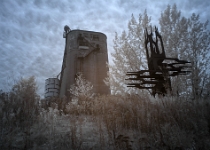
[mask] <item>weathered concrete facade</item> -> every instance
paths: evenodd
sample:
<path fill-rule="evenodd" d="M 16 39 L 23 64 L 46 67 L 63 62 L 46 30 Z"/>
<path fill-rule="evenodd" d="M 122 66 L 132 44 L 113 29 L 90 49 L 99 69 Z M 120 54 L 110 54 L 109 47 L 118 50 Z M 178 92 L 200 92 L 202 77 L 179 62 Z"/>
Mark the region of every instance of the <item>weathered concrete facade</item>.
<path fill-rule="evenodd" d="M 64 32 L 64 37 L 66 40 L 63 62 L 61 73 L 60 82 L 60 97 L 67 96 L 69 96 L 69 91 L 70 85 L 74 84 L 75 82 L 75 77 L 77 73 L 81 72 L 85 78 L 86 80 L 90 81 L 93 85 L 94 90 L 93 88 L 94 93 L 106 94 L 110 94 L 110 90 L 108 86 L 105 85 L 103 81 L 104 79 L 107 75 L 108 68 L 106 65 L 107 61 L 108 63 L 107 42 L 107 38 L 105 34 L 98 32 L 87 31 L 81 30 L 69 30 Z"/>

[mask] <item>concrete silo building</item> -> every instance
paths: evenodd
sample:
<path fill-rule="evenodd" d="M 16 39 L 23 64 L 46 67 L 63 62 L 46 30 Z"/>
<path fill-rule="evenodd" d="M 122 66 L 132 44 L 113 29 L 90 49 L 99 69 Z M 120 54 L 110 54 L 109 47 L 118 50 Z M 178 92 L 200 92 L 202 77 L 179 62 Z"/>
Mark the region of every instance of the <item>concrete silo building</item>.
<path fill-rule="evenodd" d="M 107 75 L 108 68 L 106 65 L 107 61 L 108 63 L 107 42 L 107 38 L 105 34 L 98 32 L 89 31 L 81 30 L 71 30 L 68 26 L 64 26 L 64 33 L 63 37 L 65 38 L 65 48 L 62 67 L 60 77 L 60 91 L 59 96 L 61 97 L 65 96 L 69 96 L 69 90 L 71 85 L 75 83 L 75 78 L 77 73 L 82 73 L 85 79 L 89 81 L 93 84 L 93 92 L 95 93 L 106 94 L 110 94 L 110 89 L 103 81 Z"/>

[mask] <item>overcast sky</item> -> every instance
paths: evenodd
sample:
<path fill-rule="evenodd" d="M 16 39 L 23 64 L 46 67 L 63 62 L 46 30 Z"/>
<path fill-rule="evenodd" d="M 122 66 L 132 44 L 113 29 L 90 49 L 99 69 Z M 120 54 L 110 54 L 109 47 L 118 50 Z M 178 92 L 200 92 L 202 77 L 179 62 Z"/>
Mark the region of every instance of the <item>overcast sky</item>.
<path fill-rule="evenodd" d="M 210 18 L 210 1 L 208 0 L 158 0 L 0 0 L 0 63 L 0 88 L 5 91 L 9 90 L 12 84 L 21 77 L 35 76 L 37 81 L 40 95 L 44 96 L 44 89 L 45 79 L 56 76 L 61 70 L 65 41 L 62 36 L 64 25 L 68 25 L 71 29 L 77 29 L 95 31 L 105 33 L 107 37 L 108 50 L 110 62 L 111 62 L 110 52 L 111 54 L 113 51 L 112 44 L 115 32 L 120 33 L 127 28 L 127 24 L 130 19 L 132 13 L 137 19 L 139 13 L 143 13 L 146 8 L 148 15 L 152 17 L 152 21 L 158 23 L 161 11 L 165 10 L 168 4 L 172 6 L 175 2 L 179 11 L 180 9 L 183 16 L 188 17 L 193 13 L 199 14 L 202 22 Z"/>

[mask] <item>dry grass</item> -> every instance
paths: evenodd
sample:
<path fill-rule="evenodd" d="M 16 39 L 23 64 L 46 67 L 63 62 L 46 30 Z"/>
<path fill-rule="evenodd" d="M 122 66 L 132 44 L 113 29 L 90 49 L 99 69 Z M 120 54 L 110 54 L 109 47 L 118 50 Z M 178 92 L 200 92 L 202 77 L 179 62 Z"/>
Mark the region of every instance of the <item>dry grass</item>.
<path fill-rule="evenodd" d="M 100 123 L 96 125 L 100 132 L 101 125 L 105 127 L 105 131 L 103 134 L 107 135 L 108 140 L 106 144 L 110 145 L 110 148 L 122 149 L 122 145 L 124 145 L 124 149 L 136 149 L 140 148 L 144 149 L 148 148 L 153 149 L 206 149 L 210 148 L 209 142 L 210 118 L 208 114 L 210 114 L 208 101 L 203 101 L 199 103 L 195 103 L 176 98 L 170 98 L 172 97 L 155 99 L 151 98 L 145 99 L 135 95 L 128 95 L 124 97 L 119 95 L 117 96 L 98 96 L 92 99 L 85 99 L 79 98 L 80 103 L 76 104 L 69 103 L 67 106 L 66 113 L 77 116 L 89 116 L 93 122 L 100 119 Z M 102 140 L 105 137 L 101 135 L 100 136 Z"/>
<path fill-rule="evenodd" d="M 27 94 L 21 88 L 26 87 L 16 86 L 18 88 L 7 96 L 2 93 L 1 96 L 0 115 L 1 119 L 0 126 L 1 130 L 0 141 L 0 149 L 81 149 L 128 149 L 173 149 L 210 149 L 210 106 L 209 101 L 202 100 L 198 102 L 188 101 L 182 99 L 171 97 L 160 98 L 144 97 L 137 95 L 131 95 L 123 96 L 119 95 L 97 96 L 90 98 L 79 96 L 77 102 L 71 102 L 67 99 L 51 99 L 48 104 L 42 106 L 38 105 L 37 100 L 39 100 L 36 96 L 34 88 L 34 84 L 27 84 L 31 88 L 27 88 Z M 32 97 L 28 92 L 35 93 Z M 26 81 L 20 83 L 28 83 Z"/>

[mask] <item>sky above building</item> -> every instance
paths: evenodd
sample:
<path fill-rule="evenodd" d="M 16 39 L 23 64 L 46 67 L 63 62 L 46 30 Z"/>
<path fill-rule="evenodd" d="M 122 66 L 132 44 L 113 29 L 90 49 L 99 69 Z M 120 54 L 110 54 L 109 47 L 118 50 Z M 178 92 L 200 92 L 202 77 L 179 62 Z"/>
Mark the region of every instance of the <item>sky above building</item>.
<path fill-rule="evenodd" d="M 146 8 L 148 14 L 152 19 L 152 23 L 158 25 L 158 19 L 163 11 L 170 5 L 176 4 L 183 16 L 190 17 L 192 13 L 199 14 L 201 21 L 207 21 L 210 17 L 210 0 L 204 0 L 201 1 L 197 0 L 132 0 L 54 0 L 0 0 L 0 63 L 0 89 L 6 91 L 10 90 L 13 84 L 22 77 L 26 77 L 35 76 L 37 82 L 39 95 L 43 96 L 44 94 L 45 79 L 52 77 L 56 77 L 60 72 L 63 59 L 65 40 L 63 37 L 63 28 L 66 24 L 72 29 L 88 30 L 92 31 L 101 32 L 107 35 L 107 41 L 109 58 L 109 62 L 112 62 L 111 53 L 113 53 L 113 41 L 115 33 L 116 32 L 120 34 L 123 30 L 127 30 L 127 24 L 133 14 L 137 20 L 139 13 L 143 14 Z"/>

